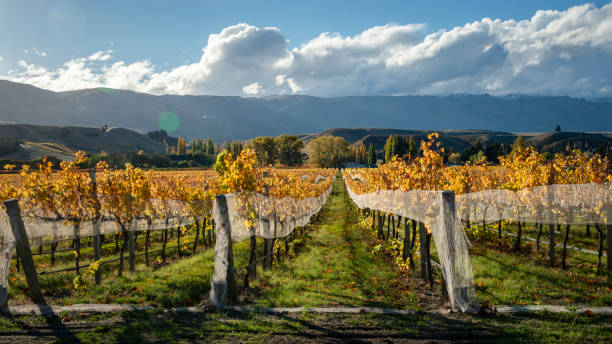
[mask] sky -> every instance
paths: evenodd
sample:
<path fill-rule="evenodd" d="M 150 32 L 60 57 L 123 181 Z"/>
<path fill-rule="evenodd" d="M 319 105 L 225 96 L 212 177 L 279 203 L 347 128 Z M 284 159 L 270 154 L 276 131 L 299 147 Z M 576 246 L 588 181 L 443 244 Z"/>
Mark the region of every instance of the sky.
<path fill-rule="evenodd" d="M 255 96 L 282 94 L 306 94 L 319 96 L 433 94 L 473 93 L 567 95 L 581 97 L 612 97 L 612 3 L 605 1 L 534 0 L 498 1 L 332 1 L 150 1 L 0 0 L 0 78 L 29 84 L 55 91 L 102 87 L 125 89 L 154 94 L 197 94 Z"/>

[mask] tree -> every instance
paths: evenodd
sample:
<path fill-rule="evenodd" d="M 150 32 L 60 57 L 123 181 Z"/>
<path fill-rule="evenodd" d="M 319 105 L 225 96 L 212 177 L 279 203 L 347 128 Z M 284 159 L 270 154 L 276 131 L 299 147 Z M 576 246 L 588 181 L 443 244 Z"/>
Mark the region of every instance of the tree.
<path fill-rule="evenodd" d="M 394 156 L 400 155 L 400 141 L 401 141 L 400 137 L 395 135 L 391 134 L 388 138 L 384 147 L 385 155 L 384 159 L 385 163 L 390 162 Z"/>
<path fill-rule="evenodd" d="M 301 165 L 303 162 L 303 156 L 301 151 L 304 147 L 304 143 L 297 136 L 293 135 L 279 135 L 275 140 L 277 150 L 277 154 L 279 162 L 286 165 L 291 166 Z"/>
<path fill-rule="evenodd" d="M 211 155 L 214 155 L 215 151 L 215 148 L 213 140 L 209 138 L 207 142 L 207 153 Z"/>
<path fill-rule="evenodd" d="M 515 152 L 519 150 L 519 149 L 523 149 L 529 146 L 527 142 L 524 137 L 520 136 L 518 136 L 512 145 L 512 152 Z"/>
<path fill-rule="evenodd" d="M 185 155 L 186 153 L 186 144 L 185 139 L 181 137 L 181 138 L 178 139 L 177 148 L 177 154 L 180 155 Z"/>
<path fill-rule="evenodd" d="M 243 145 L 242 142 L 233 140 L 229 146 L 229 150 L 232 154 L 235 157 L 239 156 L 243 149 Z"/>
<path fill-rule="evenodd" d="M 418 148 L 414 140 L 414 136 L 410 136 L 407 146 L 407 153 L 409 153 L 411 159 L 415 159 L 417 156 L 418 152 Z"/>
<path fill-rule="evenodd" d="M 364 146 L 363 142 L 362 142 L 359 147 L 359 163 L 362 164 L 366 164 L 367 160 L 365 144 Z"/>
<path fill-rule="evenodd" d="M 248 146 L 254 150 L 257 156 L 257 159 L 261 165 L 272 165 L 275 163 L 277 155 L 277 149 L 274 137 L 257 137 L 249 141 Z"/>
<path fill-rule="evenodd" d="M 561 132 L 561 128 L 560 125 L 558 125 L 556 126 L 554 131 L 557 132 Z"/>
<path fill-rule="evenodd" d="M 367 164 L 371 166 L 377 165 L 376 164 L 376 154 L 374 150 L 373 145 L 374 144 L 370 143 L 367 156 Z"/>
<path fill-rule="evenodd" d="M 309 157 L 312 162 L 317 165 L 324 168 L 341 167 L 348 159 L 350 154 L 349 145 L 342 137 L 326 136 L 321 136 L 310 141 L 308 145 Z"/>
<path fill-rule="evenodd" d="M 502 142 L 497 142 L 495 143 L 487 146 L 484 152 L 488 162 L 489 161 L 495 163 L 499 163 L 499 157 L 503 155 L 504 155 L 504 150 L 505 150 L 504 146 Z"/>

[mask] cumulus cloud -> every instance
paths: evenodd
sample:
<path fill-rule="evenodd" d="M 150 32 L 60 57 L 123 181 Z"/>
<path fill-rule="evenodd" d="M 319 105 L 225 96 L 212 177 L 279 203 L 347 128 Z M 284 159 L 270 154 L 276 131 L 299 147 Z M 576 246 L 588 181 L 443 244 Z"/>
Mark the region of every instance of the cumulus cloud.
<path fill-rule="evenodd" d="M 429 33 L 425 24 L 391 24 L 373 27 L 354 36 L 343 36 L 337 33 L 324 33 L 296 48 L 289 49 L 287 40 L 276 27 L 260 28 L 243 23 L 228 27 L 210 36 L 198 62 L 185 64 L 171 69 L 161 69 L 147 60 L 128 63 L 123 61 L 111 62 L 113 50 L 97 51 L 88 57 L 73 59 L 53 69 L 20 61 L 20 69 L 5 78 L 54 90 L 65 90 L 100 86 L 128 89 L 156 94 L 188 94 L 259 95 L 304 93 L 318 96 L 477 93 L 503 94 L 507 93 L 556 94 L 579 96 L 612 96 L 612 3 L 599 8 L 589 4 L 573 7 L 563 11 L 542 10 L 537 12 L 528 20 L 492 20 L 487 18 L 450 29 Z"/>
<path fill-rule="evenodd" d="M 243 93 L 249 95 L 256 95 L 262 92 L 263 91 L 261 86 L 258 82 L 254 82 L 254 83 L 244 86 L 242 90 Z"/>

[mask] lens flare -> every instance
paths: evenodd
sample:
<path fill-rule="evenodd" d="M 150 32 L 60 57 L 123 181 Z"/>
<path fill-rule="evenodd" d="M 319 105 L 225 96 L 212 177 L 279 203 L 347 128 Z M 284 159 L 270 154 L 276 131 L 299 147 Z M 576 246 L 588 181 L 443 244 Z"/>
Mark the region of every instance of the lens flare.
<path fill-rule="evenodd" d="M 158 120 L 159 127 L 164 130 L 168 132 L 176 131 L 180 126 L 180 120 L 177 114 L 168 111 L 164 111 L 159 115 Z"/>

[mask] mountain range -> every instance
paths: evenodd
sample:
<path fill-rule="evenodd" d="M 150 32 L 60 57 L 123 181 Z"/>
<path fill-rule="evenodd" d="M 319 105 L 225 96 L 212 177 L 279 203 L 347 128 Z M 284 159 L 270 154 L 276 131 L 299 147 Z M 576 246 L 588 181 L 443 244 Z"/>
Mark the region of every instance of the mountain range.
<path fill-rule="evenodd" d="M 122 127 L 143 133 L 160 129 L 160 117 L 167 113 L 175 114 L 179 121 L 178 127 L 168 134 L 189 139 L 196 137 L 210 137 L 219 142 L 267 135 L 317 133 L 332 128 L 396 128 L 436 130 L 466 129 L 471 128 L 509 132 L 535 132 L 552 131 L 558 124 L 564 131 L 587 132 L 612 131 L 612 99 L 591 99 L 556 96 L 508 95 L 504 96 L 481 95 L 411 96 L 364 96 L 325 98 L 297 95 L 283 95 L 260 98 L 249 98 L 233 96 L 205 96 L 151 95 L 130 91 L 100 88 L 63 92 L 55 92 L 0 79 L 0 120 L 4 122 L 56 126 Z"/>

